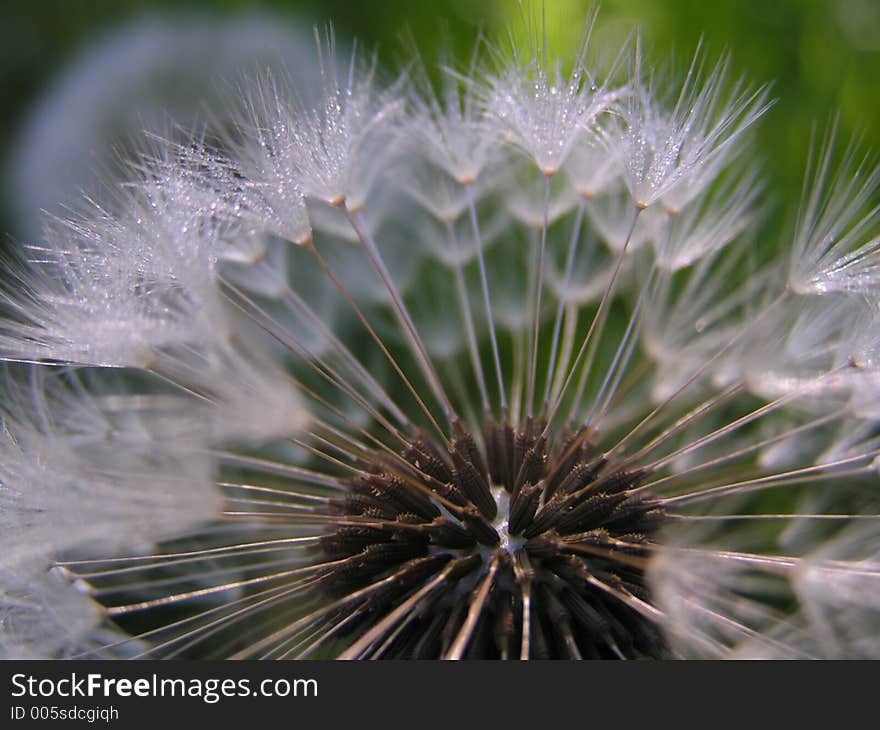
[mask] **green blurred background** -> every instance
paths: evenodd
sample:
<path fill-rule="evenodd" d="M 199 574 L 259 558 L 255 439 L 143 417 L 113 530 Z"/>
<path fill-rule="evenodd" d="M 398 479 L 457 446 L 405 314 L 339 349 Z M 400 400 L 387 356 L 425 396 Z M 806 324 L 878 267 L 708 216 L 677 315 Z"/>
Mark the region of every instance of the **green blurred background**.
<path fill-rule="evenodd" d="M 871 148 L 880 149 L 880 0 L 604 0 L 599 11 L 602 28 L 627 28 L 640 23 L 649 59 L 665 60 L 672 53 L 685 60 L 703 35 L 711 52 L 732 51 L 734 69 L 757 83 L 773 82 L 773 94 L 779 102 L 760 126 L 757 142 L 772 182 L 773 195 L 790 203 L 798 196 L 811 125 L 826 123 L 838 111 L 844 136 L 859 131 Z M 0 159 L 6 164 L 25 114 L 53 78 L 94 40 L 121 22 L 140 15 L 195 10 L 217 16 L 257 10 L 273 11 L 280 21 L 309 25 L 331 20 L 341 38 L 355 38 L 379 49 L 380 57 L 390 65 L 401 58 L 400 36 L 409 31 L 429 61 L 450 43 L 457 57 L 465 59 L 480 28 L 490 37 L 500 37 L 523 13 L 516 0 L 300 0 L 296 1 L 220 0 L 209 2 L 162 0 L 147 3 L 131 0 L 4 0 L 0 6 Z M 591 4 L 586 0 L 546 0 L 547 30 L 558 48 L 575 39 Z M 14 180 L 7 176 L 0 202 L 0 232 L 14 231 L 16 227 L 9 199 Z M 532 12 L 541 3 L 531 2 Z"/>

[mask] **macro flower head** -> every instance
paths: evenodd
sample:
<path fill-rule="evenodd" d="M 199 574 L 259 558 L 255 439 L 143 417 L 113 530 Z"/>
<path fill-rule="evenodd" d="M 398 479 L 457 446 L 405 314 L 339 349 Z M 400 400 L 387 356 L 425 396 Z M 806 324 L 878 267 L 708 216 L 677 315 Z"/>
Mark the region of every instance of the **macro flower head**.
<path fill-rule="evenodd" d="M 766 89 L 731 77 L 732 59 L 697 50 L 683 78 L 648 71 L 637 39 L 593 62 L 593 17 L 573 59 L 557 59 L 540 31 L 511 53 L 493 46 L 463 69 L 443 66 L 438 84 L 420 70 L 386 76 L 370 54 L 338 54 L 332 35 L 317 34 L 319 83 L 302 90 L 266 75 L 238 88 L 230 123 L 145 138 L 142 153 L 106 201 L 85 200 L 73 215 L 48 219 L 43 237 L 6 269 L 0 354 L 7 362 L 0 418 L 0 650 L 9 657 L 464 658 L 880 657 L 880 501 L 877 487 L 880 405 L 877 171 L 853 144 L 840 154 L 834 129 L 808 155 L 804 199 L 781 241 L 768 241 L 761 225 L 767 189 L 748 137 L 770 105 Z"/>

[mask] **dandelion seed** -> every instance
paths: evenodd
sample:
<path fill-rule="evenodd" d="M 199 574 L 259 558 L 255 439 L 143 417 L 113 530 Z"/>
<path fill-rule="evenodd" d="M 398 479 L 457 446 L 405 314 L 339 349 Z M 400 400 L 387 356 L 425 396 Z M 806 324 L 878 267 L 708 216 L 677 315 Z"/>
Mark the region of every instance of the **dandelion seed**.
<path fill-rule="evenodd" d="M 635 91 L 627 97 L 627 129 L 618 142 L 624 146 L 625 173 L 624 177 L 636 205 L 641 209 L 660 201 L 670 210 L 678 211 L 708 188 L 719 172 L 726 167 L 743 134 L 768 108 L 766 87 L 751 91 L 740 81 L 728 91 L 728 75 L 729 59 L 724 59 L 706 73 L 704 56 L 699 48 L 671 109 L 658 104 L 660 92 L 641 81 L 641 57 L 638 48 L 635 63 Z"/>
<path fill-rule="evenodd" d="M 745 153 L 747 131 L 767 107 L 765 93 L 728 80 L 728 58 L 710 69 L 699 52 L 685 80 L 668 97 L 643 78 L 638 46 L 632 78 L 599 84 L 582 48 L 568 77 L 541 44 L 488 72 L 477 60 L 436 93 L 422 81 L 379 83 L 375 63 L 333 58 L 332 39 L 319 48 L 325 83 L 317 100 L 291 99 L 266 80 L 244 94 L 236 133 L 153 142 L 112 206 L 92 206 L 75 221 L 56 221 L 3 296 L 9 314 L 0 327 L 0 353 L 10 364 L 3 426 L 0 513 L 4 528 L 0 644 L 9 655 L 280 658 L 588 658 L 877 656 L 878 596 L 878 302 L 870 229 L 873 192 L 844 164 L 841 182 L 826 184 L 829 151 L 820 154 L 818 181 L 807 195 L 788 264 L 753 258 L 759 179 L 750 166 L 731 166 L 734 150 Z"/>
<path fill-rule="evenodd" d="M 805 196 L 792 252 L 789 284 L 795 291 L 803 293 L 811 291 L 825 292 L 846 291 L 871 293 L 876 283 L 880 237 L 878 222 L 880 210 L 873 199 L 880 180 L 880 167 L 872 166 L 867 158 L 861 159 L 854 144 L 845 151 L 836 173 L 832 171 L 836 133 L 832 127 L 823 146 L 809 162 L 805 181 L 811 181 L 811 186 Z"/>

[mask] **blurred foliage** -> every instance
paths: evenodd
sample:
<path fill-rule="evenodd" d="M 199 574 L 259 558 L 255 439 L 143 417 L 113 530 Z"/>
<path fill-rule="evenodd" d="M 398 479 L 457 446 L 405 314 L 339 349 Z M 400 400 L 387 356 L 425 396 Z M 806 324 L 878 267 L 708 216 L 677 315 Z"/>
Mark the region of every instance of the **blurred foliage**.
<path fill-rule="evenodd" d="M 838 112 L 844 138 L 858 131 L 872 148 L 880 151 L 880 0 L 604 0 L 600 13 L 601 29 L 628 29 L 639 23 L 649 59 L 666 59 L 672 54 L 685 63 L 702 36 L 711 55 L 731 50 L 734 69 L 757 83 L 771 81 L 778 103 L 759 128 L 758 153 L 773 181 L 774 196 L 790 201 L 798 196 L 813 123 L 825 124 Z M 428 62 L 439 57 L 442 48 L 451 47 L 456 57 L 466 59 L 481 28 L 489 37 L 502 37 L 512 22 L 519 22 L 523 13 L 540 14 L 541 2 L 533 0 L 525 12 L 516 0 L 423 0 L 417 3 L 398 0 L 213 0 L 155 0 L 149 3 L 125 0 L 4 0 L 0 12 L 0 160 L 6 160 L 25 111 L 66 63 L 115 24 L 139 14 L 191 11 L 219 14 L 258 10 L 275 12 L 280 18 L 308 24 L 332 21 L 341 37 L 355 37 L 370 46 L 378 46 L 381 58 L 391 66 L 402 59 L 400 36 L 412 35 Z M 544 7 L 549 39 L 560 53 L 576 40 L 590 4 L 587 0 L 546 0 Z M 0 197 L 0 232 L 13 229 L 5 196 Z"/>

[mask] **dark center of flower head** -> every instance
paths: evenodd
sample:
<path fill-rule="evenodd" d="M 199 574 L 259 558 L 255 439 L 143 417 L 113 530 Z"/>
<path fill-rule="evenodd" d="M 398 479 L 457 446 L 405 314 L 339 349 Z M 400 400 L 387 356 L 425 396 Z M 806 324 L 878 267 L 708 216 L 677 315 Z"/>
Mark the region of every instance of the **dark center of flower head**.
<path fill-rule="evenodd" d="M 630 658 L 659 656 L 664 651 L 645 577 L 647 544 L 665 518 L 661 506 L 632 492 L 644 475 L 597 454 L 586 429 L 551 436 L 542 421 L 529 419 L 521 428 L 489 422 L 483 427 L 484 455 L 471 432 L 458 422 L 447 447 L 440 447 L 424 435 L 416 436 L 392 467 L 387 458 L 363 464 L 366 475 L 351 481 L 349 494 L 333 503 L 339 522 L 320 542 L 328 562 L 321 589 L 338 598 L 361 594 L 362 602 L 346 600 L 337 617 L 350 637 L 349 657 L 367 657 L 375 652 L 389 658 Z"/>

